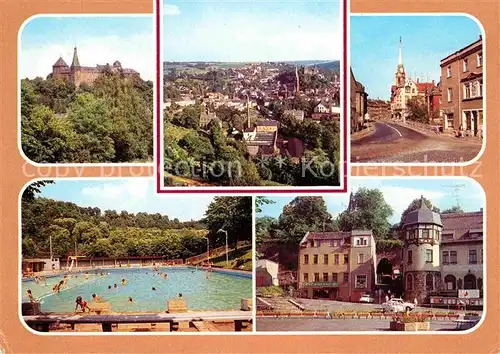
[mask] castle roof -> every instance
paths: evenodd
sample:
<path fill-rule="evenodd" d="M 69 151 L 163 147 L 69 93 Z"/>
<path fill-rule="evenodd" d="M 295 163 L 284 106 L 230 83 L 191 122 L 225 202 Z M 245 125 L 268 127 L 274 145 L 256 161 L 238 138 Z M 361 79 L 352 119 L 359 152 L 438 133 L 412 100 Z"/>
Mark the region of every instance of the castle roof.
<path fill-rule="evenodd" d="M 68 67 L 67 63 L 64 61 L 62 57 L 60 57 L 53 66 L 54 67 Z"/>
<path fill-rule="evenodd" d="M 483 211 L 473 212 L 452 213 L 442 214 L 443 227 L 443 243 L 461 241 L 468 241 L 481 240 L 483 232 Z M 447 239 L 444 235 L 449 235 L 452 237 Z"/>
<path fill-rule="evenodd" d="M 439 226 L 443 226 L 440 215 L 437 213 L 430 210 L 426 205 L 423 196 L 421 196 L 420 204 L 420 208 L 408 213 L 404 223 L 404 227 L 415 224 L 434 224 Z"/>
<path fill-rule="evenodd" d="M 74 53 L 72 62 L 71 66 L 74 67 L 80 67 L 80 65 L 78 57 L 76 45 L 74 48 Z"/>

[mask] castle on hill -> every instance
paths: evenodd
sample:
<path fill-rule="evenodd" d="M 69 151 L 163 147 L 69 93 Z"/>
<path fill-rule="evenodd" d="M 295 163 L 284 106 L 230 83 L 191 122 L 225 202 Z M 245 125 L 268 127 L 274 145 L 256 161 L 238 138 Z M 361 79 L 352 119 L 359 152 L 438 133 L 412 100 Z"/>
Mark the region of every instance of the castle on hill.
<path fill-rule="evenodd" d="M 127 68 L 122 68 L 121 63 L 117 60 L 111 65 L 107 64 L 103 65 L 96 65 L 95 67 L 81 66 L 79 60 L 76 46 L 75 45 L 73 59 L 70 67 L 61 56 L 53 66 L 52 75 L 55 78 L 59 78 L 74 83 L 77 88 L 83 83 L 91 85 L 98 78 L 108 72 L 115 73 L 119 73 L 125 77 L 130 78 L 137 77 L 135 78 L 140 78 L 140 74 L 133 69 Z"/>

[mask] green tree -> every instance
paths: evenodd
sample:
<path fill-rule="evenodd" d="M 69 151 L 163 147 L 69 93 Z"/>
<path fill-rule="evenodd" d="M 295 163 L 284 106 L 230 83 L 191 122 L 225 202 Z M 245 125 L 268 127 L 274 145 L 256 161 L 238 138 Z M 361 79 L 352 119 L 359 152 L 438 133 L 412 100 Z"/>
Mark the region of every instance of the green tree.
<path fill-rule="evenodd" d="M 261 206 L 265 205 L 273 204 L 277 203 L 273 200 L 263 196 L 257 196 L 255 200 L 255 212 L 258 213 L 262 212 Z"/>
<path fill-rule="evenodd" d="M 75 148 L 72 154 L 71 162 L 112 162 L 115 155 L 114 143 L 110 135 L 110 115 L 107 107 L 104 101 L 95 97 L 89 93 L 84 93 L 77 96 L 75 101 L 69 106 L 68 119 L 72 124 L 78 137 Z"/>
<path fill-rule="evenodd" d="M 446 209 L 442 211 L 441 210 L 441 214 L 456 213 L 462 213 L 465 211 L 458 205 L 454 206 L 451 206 L 453 207 Z"/>
<path fill-rule="evenodd" d="M 416 96 L 409 99 L 407 103 L 407 109 L 409 112 L 407 119 L 418 122 L 423 123 L 428 123 L 429 119 L 424 97 Z"/>
<path fill-rule="evenodd" d="M 273 231 L 278 239 L 283 242 L 289 242 L 297 244 L 305 235 L 308 232 L 332 231 L 336 230 L 336 226 L 327 210 L 326 203 L 322 197 L 315 197 L 310 196 L 306 197 L 297 197 L 284 207 L 282 212 L 278 219 L 277 224 Z"/>
<path fill-rule="evenodd" d="M 350 208 L 341 213 L 338 218 L 339 226 L 342 231 L 350 231 L 356 229 L 372 230 L 375 240 L 377 241 L 385 238 L 389 230 L 390 226 L 389 219 L 393 214 L 393 210 L 389 204 L 385 201 L 383 193 L 378 189 L 359 188 L 352 196 L 350 202 Z"/>

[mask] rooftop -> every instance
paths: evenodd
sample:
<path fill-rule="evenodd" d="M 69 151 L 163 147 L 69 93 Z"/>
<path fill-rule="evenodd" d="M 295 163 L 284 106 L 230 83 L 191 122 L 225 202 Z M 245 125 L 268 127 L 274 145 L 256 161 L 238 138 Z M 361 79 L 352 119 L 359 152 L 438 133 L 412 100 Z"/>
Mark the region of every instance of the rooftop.
<path fill-rule="evenodd" d="M 421 196 L 420 204 L 420 208 L 408 213 L 404 223 L 404 227 L 415 224 L 433 224 L 437 225 L 442 226 L 441 218 L 439 214 L 430 210 L 425 203 L 423 196 Z"/>

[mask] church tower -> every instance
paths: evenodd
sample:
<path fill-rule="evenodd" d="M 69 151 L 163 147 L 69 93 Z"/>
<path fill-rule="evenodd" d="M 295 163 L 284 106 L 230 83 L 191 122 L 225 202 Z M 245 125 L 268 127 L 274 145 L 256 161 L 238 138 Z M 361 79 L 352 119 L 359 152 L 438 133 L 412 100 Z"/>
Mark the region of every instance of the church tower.
<path fill-rule="evenodd" d="M 74 53 L 72 62 L 70 68 L 70 77 L 73 83 L 77 86 L 79 86 L 81 79 L 81 68 L 77 52 L 77 48 L 75 45 L 74 49 Z"/>
<path fill-rule="evenodd" d="M 403 225 L 404 239 L 403 254 L 405 299 L 411 302 L 416 298 L 419 303 L 423 303 L 428 302 L 429 295 L 441 288 L 440 259 L 440 253 L 441 233 L 443 225 L 439 214 L 429 209 L 426 205 L 423 196 L 421 196 L 419 209 L 409 212 L 406 217 Z"/>
<path fill-rule="evenodd" d="M 398 62 L 397 71 L 395 75 L 395 82 L 396 86 L 400 87 L 404 86 L 406 75 L 403 63 L 402 54 L 402 39 L 400 36 L 399 51 L 399 57 Z"/>
<path fill-rule="evenodd" d="M 296 96 L 298 96 L 300 91 L 300 83 L 298 71 L 297 65 L 295 68 L 296 84 Z"/>

